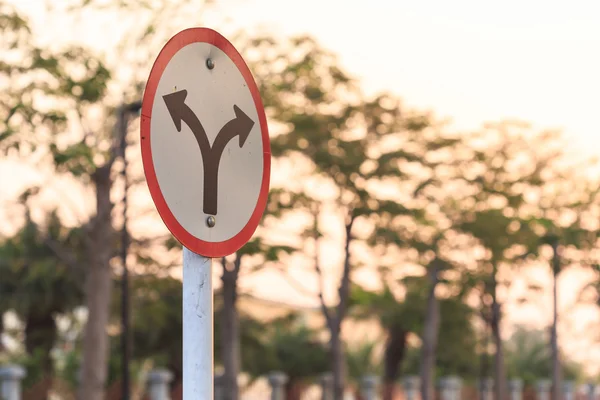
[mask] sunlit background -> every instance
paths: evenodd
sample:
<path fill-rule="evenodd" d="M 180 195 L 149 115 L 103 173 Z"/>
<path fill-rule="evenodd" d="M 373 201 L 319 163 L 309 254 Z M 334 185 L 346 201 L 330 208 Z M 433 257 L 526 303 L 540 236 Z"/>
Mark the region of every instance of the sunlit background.
<path fill-rule="evenodd" d="M 125 90 L 123 85 L 135 76 L 146 76 L 156 55 L 168 37 L 189 26 L 206 26 L 218 30 L 240 46 L 245 43 L 241 38 L 264 34 L 279 38 L 300 34 L 311 36 L 323 47 L 337 55 L 341 68 L 357 79 L 367 95 L 385 91 L 401 97 L 404 107 L 429 112 L 448 123 L 446 130 L 457 132 L 473 132 L 489 121 L 517 120 L 531 124 L 534 131 L 557 130 L 566 138 L 568 159 L 575 163 L 600 154 L 600 4 L 594 1 L 560 2 L 513 0 L 495 3 L 476 1 L 433 1 L 411 2 L 372 0 L 367 2 L 308 0 L 297 2 L 270 0 L 226 0 L 200 4 L 182 3 L 179 11 L 175 6 L 158 23 L 166 21 L 155 41 L 149 40 L 145 52 L 127 53 L 128 59 L 120 59 L 114 49 L 120 46 L 135 48 L 130 42 L 155 15 L 111 7 L 87 8 L 83 11 L 69 10 L 66 5 L 40 0 L 10 0 L 11 4 L 30 18 L 36 45 L 58 50 L 68 44 L 82 44 L 102 56 L 116 72 L 108 97 L 117 100 Z M 39 217 L 54 203 L 61 207 L 64 218 L 72 224 L 82 223 L 94 209 L 90 189 L 35 163 L 35 157 L 24 160 L 13 156 L 0 160 L 0 205 L 1 233 L 8 236 L 16 231 L 24 219 L 16 197 L 27 187 L 38 183 L 43 189 L 34 211 Z M 600 317 L 597 306 L 581 304 L 578 300 L 581 290 L 594 276 L 588 268 L 575 266 L 561 273 L 558 287 L 560 347 L 570 358 L 581 363 L 588 374 L 600 373 Z M 508 276 L 517 283 L 502 295 L 505 303 L 504 337 L 509 337 L 516 325 L 545 330 L 552 321 L 551 272 L 546 264 L 535 263 Z M 296 260 L 296 264 L 286 265 L 287 273 L 268 268 L 244 277 L 239 283 L 245 292 L 282 307 L 300 308 L 318 314 L 319 300 L 315 296 L 318 280 L 305 260 Z M 327 236 L 324 241 L 327 264 L 325 297 L 330 303 L 337 297 L 337 280 L 342 264 L 342 255 L 338 250 L 343 240 L 343 230 L 325 217 Z M 143 186 L 132 198 L 148 210 L 155 223 L 133 221 L 133 229 L 167 232 L 153 211 L 146 190 Z M 356 278 L 372 289 L 380 287 L 379 275 L 367 269 L 356 272 Z M 525 303 L 520 301 L 531 281 L 543 288 L 534 299 Z M 273 169 L 273 182 L 278 185 L 290 179 L 291 168 Z M 216 267 L 215 286 L 220 286 L 220 269 Z M 370 335 L 370 328 L 357 331 L 357 336 Z M 133 161 L 131 167 L 140 171 L 139 162 Z M 120 198 L 121 188 L 116 189 L 114 199 Z M 286 230 L 279 230 L 272 235 L 284 235 Z M 137 157 L 136 149 L 132 149 L 132 158 Z M 171 273 L 180 276 L 176 267 Z M 110 5 L 115 2 L 98 1 Z"/>

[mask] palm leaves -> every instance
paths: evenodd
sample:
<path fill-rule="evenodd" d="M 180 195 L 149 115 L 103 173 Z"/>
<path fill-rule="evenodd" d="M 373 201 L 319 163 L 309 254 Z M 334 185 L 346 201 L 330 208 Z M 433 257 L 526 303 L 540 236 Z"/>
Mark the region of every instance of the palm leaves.
<path fill-rule="evenodd" d="M 551 350 L 548 344 L 548 333 L 542 330 L 529 330 L 519 326 L 506 343 L 506 357 L 508 376 L 521 378 L 527 384 L 532 384 L 539 379 L 545 379 L 551 375 L 552 365 Z M 581 371 L 579 366 L 566 359 L 563 363 L 563 372 L 566 378 L 571 379 L 575 379 L 581 376 Z"/>

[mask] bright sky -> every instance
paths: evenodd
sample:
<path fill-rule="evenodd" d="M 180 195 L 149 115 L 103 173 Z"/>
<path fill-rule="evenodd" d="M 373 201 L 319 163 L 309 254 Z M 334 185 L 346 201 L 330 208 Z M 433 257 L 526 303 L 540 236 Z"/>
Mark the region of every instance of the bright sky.
<path fill-rule="evenodd" d="M 286 33 L 308 32 L 316 36 L 324 45 L 340 54 L 343 64 L 371 90 L 388 89 L 400 94 L 408 104 L 434 110 L 439 116 L 452 118 L 458 128 L 476 128 L 484 121 L 512 118 L 524 119 L 541 128 L 559 128 L 585 148 L 600 155 L 600 120 L 597 115 L 600 101 L 600 4 L 596 1 L 521 1 L 485 2 L 473 0 L 408 2 L 383 0 L 359 1 L 336 1 L 306 0 L 292 3 L 274 0 L 233 0 L 220 2 L 220 8 L 230 15 L 235 25 L 260 23 Z"/>
<path fill-rule="evenodd" d="M 252 29 L 261 25 L 270 31 L 282 34 L 308 33 L 316 37 L 324 46 L 338 54 L 343 65 L 350 73 L 361 79 L 367 91 L 389 90 L 403 96 L 407 105 L 432 110 L 441 118 L 451 118 L 456 129 L 476 129 L 484 122 L 512 118 L 522 119 L 541 129 L 562 129 L 574 147 L 587 155 L 600 155 L 600 6 L 598 1 L 543 1 L 539 0 L 491 2 L 459 0 L 449 1 L 331 0 L 306 0 L 293 2 L 277 0 L 217 0 L 216 8 L 201 17 L 206 24 L 229 36 L 241 28 Z M 566 273 L 561 286 L 565 314 L 582 284 L 580 275 Z M 44 23 L 44 15 L 40 13 L 42 0 L 14 1 L 33 14 L 38 23 Z M 98 42 L 106 26 L 96 27 L 91 25 L 81 38 Z M 549 321 L 549 312 L 541 314 L 537 308 L 528 313 L 542 326 Z M 8 179 L 15 167 L 0 163 L 0 181 Z M 283 281 L 271 290 L 272 294 L 289 292 L 290 288 Z M 583 325 L 576 329 L 569 324 L 562 329 L 576 336 Z M 594 357 L 583 342 L 578 344 L 585 347 L 572 350 Z M 512 305 L 509 309 L 516 311 L 520 306 Z M 521 322 L 531 322 L 528 316 Z M 534 276 L 546 273 L 539 270 Z"/>

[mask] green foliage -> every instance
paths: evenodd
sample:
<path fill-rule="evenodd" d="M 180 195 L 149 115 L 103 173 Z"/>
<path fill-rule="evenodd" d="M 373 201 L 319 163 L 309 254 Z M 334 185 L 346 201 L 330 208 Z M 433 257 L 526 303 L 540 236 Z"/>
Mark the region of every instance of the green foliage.
<path fill-rule="evenodd" d="M 419 286 L 419 281 L 407 288 L 406 296 L 403 300 L 399 300 L 393 292 L 390 286 L 385 282 L 383 282 L 383 289 L 378 292 L 368 291 L 357 285 L 353 285 L 351 291 L 349 307 L 352 309 L 351 314 L 358 318 L 370 318 L 374 316 L 378 319 L 381 325 L 386 331 L 391 332 L 397 327 L 402 327 L 405 332 L 416 332 L 421 327 L 423 317 L 426 298 L 426 294 Z"/>
<path fill-rule="evenodd" d="M 376 354 L 378 341 L 368 341 L 352 346 L 347 346 L 346 355 L 346 360 L 349 379 L 355 383 L 359 383 L 361 378 L 367 375 L 380 375 L 382 371 L 382 360 Z"/>
<path fill-rule="evenodd" d="M 182 288 L 180 280 L 169 277 L 162 277 L 150 274 L 132 276 L 130 284 L 131 311 L 130 315 L 132 352 L 132 359 L 139 363 L 148 360 L 159 366 L 171 369 L 179 377 L 181 373 L 182 353 Z M 112 376 L 118 376 L 120 368 L 120 338 L 111 341 L 113 347 L 111 361 Z M 120 290 L 115 290 L 113 294 L 112 313 L 115 322 L 120 321 Z"/>
<path fill-rule="evenodd" d="M 449 298 L 440 300 L 440 323 L 438 343 L 436 354 L 436 376 L 443 376 L 454 375 L 463 377 L 465 379 L 476 376 L 478 364 L 477 345 L 477 333 L 473 324 L 474 315 L 473 310 L 461 299 Z"/>
<path fill-rule="evenodd" d="M 255 236 L 236 253 L 241 257 L 246 255 L 250 256 L 255 255 L 262 255 L 263 259 L 263 263 L 266 263 L 280 260 L 283 255 L 288 255 L 298 250 L 292 246 L 268 244 L 262 237 Z"/>
<path fill-rule="evenodd" d="M 403 281 L 406 291 L 403 299 L 397 298 L 386 283 L 380 292 L 374 292 L 366 291 L 355 284 L 351 294 L 352 315 L 358 318 L 368 318 L 375 317 L 386 331 L 388 336 L 394 332 L 403 331 L 420 337 L 423 333 L 427 298 L 427 281 L 422 277 L 412 277 Z M 472 323 L 473 311 L 465 302 L 462 296 L 439 299 L 440 316 L 439 335 L 436 356 L 436 374 L 454 374 L 465 377 L 472 377 L 476 375 L 477 358 L 476 349 L 477 339 L 475 329 Z M 419 374 L 420 353 L 409 346 L 404 360 L 397 360 L 402 362 L 404 373 Z"/>
<path fill-rule="evenodd" d="M 244 360 L 245 368 L 252 376 L 259 377 L 273 371 L 284 371 L 290 379 L 295 381 L 313 378 L 328 370 L 329 361 L 325 344 L 318 340 L 316 332 L 305 326 L 299 321 L 295 315 L 291 314 L 262 325 L 262 334 L 259 340 L 262 346 L 260 354 L 253 354 L 254 358 Z"/>
<path fill-rule="evenodd" d="M 560 189 L 569 178 L 562 175 L 560 164 L 562 153 L 554 150 L 562 144 L 558 136 L 545 132 L 533 134 L 523 125 L 506 123 L 490 126 L 480 136 L 491 143 L 484 148 L 472 150 L 472 161 L 464 166 L 465 181 L 472 187 L 464 192 L 469 194 L 460 201 L 470 205 L 464 208 L 464 215 L 461 220 L 453 221 L 458 228 L 474 236 L 491 254 L 485 262 L 498 267 L 500 263 L 519 263 L 528 256 L 537 256 L 540 245 L 545 243 L 547 234 L 556 234 L 558 221 L 550 218 L 546 214 L 550 204 L 554 211 L 561 211 L 557 203 L 562 201 L 564 194 Z M 517 252 L 511 250 L 516 244 L 522 249 Z M 544 196 L 543 203 L 534 199 L 538 196 Z"/>
<path fill-rule="evenodd" d="M 438 343 L 436 350 L 435 377 L 454 375 L 470 380 L 476 380 L 478 372 L 477 336 L 473 323 L 473 310 L 459 299 L 450 298 L 440 300 L 440 319 Z M 410 346 L 408 350 L 402 367 L 404 374 L 418 375 L 421 358 L 421 347 Z M 421 331 L 415 332 L 420 335 Z"/>
<path fill-rule="evenodd" d="M 80 229 L 70 229 L 63 226 L 56 212 L 50 212 L 41 226 L 34 222 L 27 207 L 24 226 L 15 235 L 0 242 L 0 277 L 0 318 L 9 310 L 14 311 L 24 327 L 24 352 L 21 362 L 28 370 L 26 385 L 31 384 L 52 373 L 54 364 L 51 354 L 57 335 L 56 317 L 71 311 L 81 303 L 83 296 L 82 284 L 83 270 L 78 262 L 83 246 L 82 237 Z M 22 200 L 26 202 L 27 193 Z"/>
<path fill-rule="evenodd" d="M 547 333 L 539 330 L 529 330 L 519 326 L 517 329 L 506 343 L 506 354 L 507 370 L 509 377 L 518 377 L 524 380 L 525 384 L 529 385 L 534 384 L 537 379 L 546 379 L 552 375 L 552 356 Z M 563 356 L 562 364 L 564 379 L 568 379 L 577 380 L 583 378 L 583 367 L 571 361 Z"/>
<path fill-rule="evenodd" d="M 25 226 L 17 234 L 0 242 L 0 273 L 3 277 L 0 281 L 0 292 L 7 295 L 0 297 L 0 310 L 13 309 L 24 321 L 27 315 L 50 315 L 67 312 L 82 302 L 83 269 L 76 263 L 82 251 L 83 241 L 81 229 L 70 229 L 63 226 L 55 211 L 48 215 L 43 227 L 34 222 L 27 210 Z M 57 254 L 57 247 L 70 249 L 64 259 Z"/>

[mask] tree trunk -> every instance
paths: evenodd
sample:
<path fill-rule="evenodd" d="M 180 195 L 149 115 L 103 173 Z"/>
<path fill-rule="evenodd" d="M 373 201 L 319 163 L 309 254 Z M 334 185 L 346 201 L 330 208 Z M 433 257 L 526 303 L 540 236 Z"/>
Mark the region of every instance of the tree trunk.
<path fill-rule="evenodd" d="M 340 327 L 338 323 L 337 329 L 333 329 L 331 333 L 331 344 L 330 342 L 331 351 L 333 383 L 333 400 L 343 400 L 344 396 L 346 368 L 345 361 L 345 356 L 343 347 L 343 343 L 340 336 Z"/>
<path fill-rule="evenodd" d="M 402 362 L 406 351 L 407 333 L 401 326 L 395 326 L 389 330 L 384 355 L 384 383 L 383 400 L 393 400 L 395 384 L 399 376 L 401 362 Z"/>
<path fill-rule="evenodd" d="M 55 343 L 57 335 L 57 329 L 55 321 L 51 313 L 46 313 L 39 315 L 32 314 L 26 315 L 25 328 L 25 347 L 28 354 L 33 355 L 37 353 L 41 356 L 40 361 L 42 372 L 41 380 L 45 381 L 52 378 L 53 374 L 53 364 L 51 356 L 51 351 Z M 36 395 L 39 395 L 39 399 L 48 399 L 49 392 L 51 385 L 39 385 L 39 390 L 36 391 Z"/>
<path fill-rule="evenodd" d="M 483 344 L 483 349 L 480 356 L 479 377 L 480 381 L 482 382 L 490 376 L 489 371 L 490 363 L 490 359 L 488 351 L 489 347 L 490 339 L 490 332 L 491 328 L 489 314 L 486 314 L 485 308 L 482 312 L 484 323 L 484 336 L 482 340 Z M 481 400 L 485 398 L 485 391 L 483 385 L 479 385 L 478 392 Z M 486 307 L 484 304 L 482 307 Z"/>
<path fill-rule="evenodd" d="M 107 374 L 109 340 L 106 330 L 109 319 L 109 310 L 111 294 L 111 272 L 110 263 L 112 251 L 112 238 L 113 230 L 111 222 L 111 216 L 112 204 L 110 200 L 110 191 L 112 184 L 109 165 L 96 170 L 92 177 L 96 192 L 96 215 L 91 222 L 90 236 L 88 242 L 87 254 L 90 263 L 86 276 L 85 292 L 88 317 L 84 332 L 83 343 L 83 360 L 81 380 L 78 395 L 78 400 L 104 400 L 104 396 Z"/>
<path fill-rule="evenodd" d="M 57 330 L 55 321 L 51 313 L 46 313 L 39 315 L 32 313 L 26 316 L 25 327 L 25 347 L 28 354 L 33 356 L 35 352 L 40 352 L 41 356 L 41 366 L 44 377 L 49 377 L 52 375 L 53 367 L 51 356 L 51 351 L 55 343 L 57 335 Z"/>
<path fill-rule="evenodd" d="M 422 348 L 421 352 L 420 385 L 421 396 L 422 400 L 433 400 L 434 396 L 434 387 L 433 378 L 434 370 L 439 328 L 439 303 L 435 294 L 435 290 L 438 283 L 438 264 L 434 260 L 428 271 L 428 277 L 430 286 L 428 294 Z"/>
<path fill-rule="evenodd" d="M 557 330 L 558 320 L 557 289 L 557 281 L 560 270 L 560 260 L 558 252 L 558 241 L 552 242 L 553 254 L 553 315 L 553 319 L 551 331 L 552 370 L 552 387 L 551 400 L 560 400 L 561 386 L 561 366 L 559 357 L 558 340 L 558 334 Z"/>
<path fill-rule="evenodd" d="M 343 400 L 344 395 L 346 370 L 344 349 L 341 337 L 341 326 L 347 312 L 349 293 L 350 295 L 350 274 L 351 270 L 350 257 L 350 244 L 352 240 L 352 236 L 351 232 L 356 216 L 350 212 L 348 221 L 345 227 L 346 236 L 344 250 L 344 259 L 343 272 L 338 290 L 339 300 L 334 312 L 331 312 L 325 304 L 323 293 L 323 276 L 319 263 L 318 232 L 317 218 L 315 214 L 315 269 L 319 276 L 320 283 L 319 298 L 321 305 L 321 309 L 326 321 L 330 334 L 330 352 L 332 365 L 333 387 L 333 400 Z"/>
<path fill-rule="evenodd" d="M 3 318 L 5 311 L 5 310 L 0 309 L 0 338 L 4 333 L 4 327 Z M 6 349 L 5 348 L 3 344 L 1 339 L 0 342 L 0 352 L 2 352 Z"/>
<path fill-rule="evenodd" d="M 343 400 L 345 387 L 346 368 L 343 344 L 341 337 L 341 326 L 347 312 L 348 300 L 350 292 L 350 274 L 351 270 L 350 255 L 350 246 L 352 239 L 352 229 L 356 216 L 351 212 L 348 221 L 345 227 L 346 238 L 345 239 L 343 273 L 338 291 L 339 297 L 339 302 L 336 308 L 335 317 L 328 317 L 329 324 L 331 335 L 331 348 L 333 367 L 334 400 Z"/>
<path fill-rule="evenodd" d="M 501 312 L 500 305 L 497 300 L 497 295 L 496 268 L 494 268 L 494 272 L 492 276 L 492 299 L 491 322 L 492 334 L 495 346 L 495 378 L 494 380 L 495 400 L 504 400 L 506 397 L 506 378 L 504 358 L 503 347 L 503 343 L 500 330 L 501 316 Z"/>
<path fill-rule="evenodd" d="M 303 395 L 306 390 L 306 384 L 302 382 L 292 378 L 286 383 L 285 392 L 285 400 L 301 400 Z"/>
<path fill-rule="evenodd" d="M 221 349 L 223 360 L 224 369 L 223 384 L 223 390 L 224 400 L 238 400 L 238 376 L 240 368 L 240 347 L 239 324 L 238 314 L 236 306 L 237 296 L 237 282 L 240 260 L 239 255 L 235 261 L 233 270 L 228 270 L 224 259 L 223 262 L 222 288 L 223 302 L 223 307 L 221 311 L 222 324 L 221 335 Z"/>

